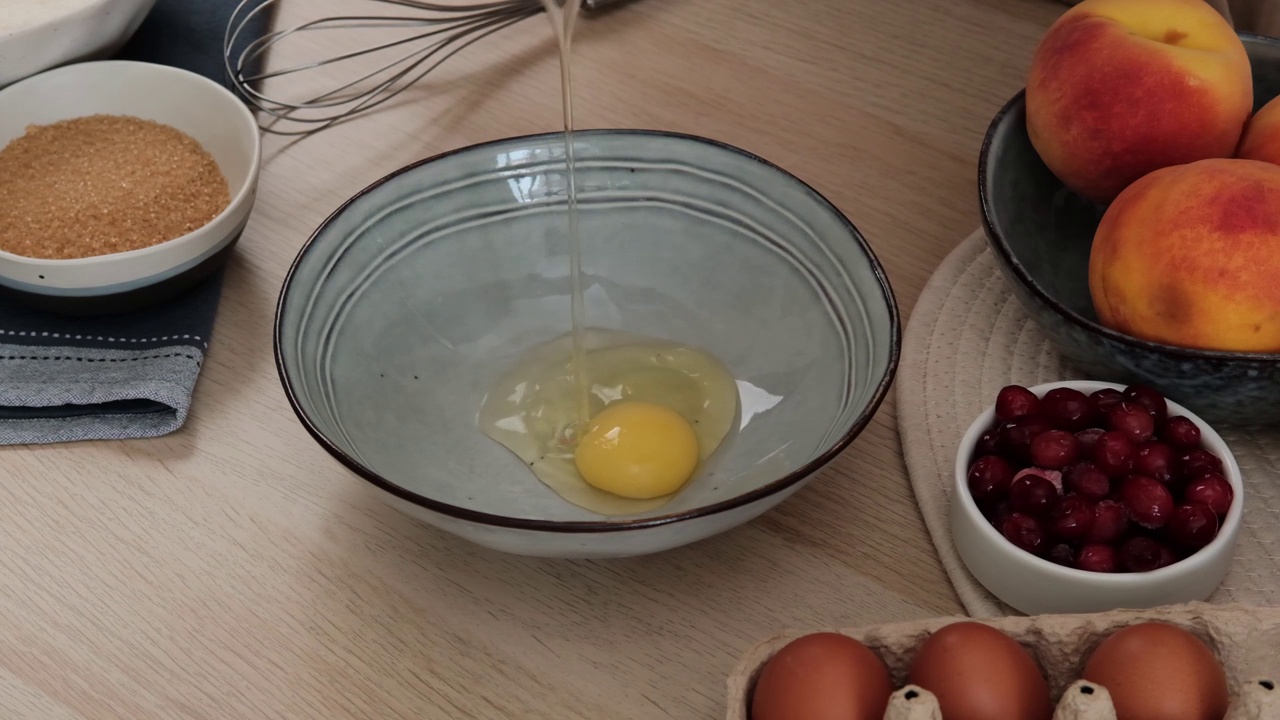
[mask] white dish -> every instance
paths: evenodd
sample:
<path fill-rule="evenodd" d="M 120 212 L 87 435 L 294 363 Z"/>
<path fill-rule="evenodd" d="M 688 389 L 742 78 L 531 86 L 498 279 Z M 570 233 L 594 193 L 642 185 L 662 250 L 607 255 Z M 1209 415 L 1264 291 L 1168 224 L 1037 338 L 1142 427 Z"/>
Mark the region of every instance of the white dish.
<path fill-rule="evenodd" d="M 1199 427 L 1203 446 L 1222 460 L 1225 476 L 1234 491 L 1234 499 L 1216 538 L 1192 556 L 1167 567 L 1144 573 L 1105 574 L 1064 567 L 1026 552 L 1010 543 L 983 515 L 968 490 L 967 477 L 977 440 L 994 421 L 994 402 L 973 422 L 961 441 L 957 453 L 950 508 L 953 541 L 963 562 L 977 580 L 1005 603 L 1026 614 L 1102 612 L 1117 609 L 1139 609 L 1206 600 L 1222 582 L 1230 567 L 1242 523 L 1244 492 L 1240 469 L 1227 444 L 1212 427 L 1181 405 L 1167 399 L 1170 416 L 1185 415 Z M 1091 381 L 1064 381 L 1038 385 L 1030 388 L 1038 397 L 1057 387 L 1071 387 L 1087 394 L 1103 388 L 1125 389 L 1123 385 Z"/>
<path fill-rule="evenodd" d="M 134 33 L 153 7 L 155 0 L 4 0 L 0 5 L 0 87 L 65 63 L 103 57 L 119 49 Z"/>
<path fill-rule="evenodd" d="M 148 248 L 87 258 L 58 260 L 30 258 L 0 251 L 0 286 L 11 293 L 70 312 L 133 305 L 155 299 L 152 295 L 198 279 L 223 261 L 248 220 L 255 198 L 260 158 L 260 138 L 254 117 L 232 92 L 200 75 L 167 66 L 129 61 L 103 61 L 75 64 L 42 73 L 0 90 L 0 148 L 24 133 L 30 124 L 44 124 L 95 114 L 129 115 L 168 124 L 190 135 L 212 155 L 228 182 L 232 203 L 210 223 L 186 235 Z"/>

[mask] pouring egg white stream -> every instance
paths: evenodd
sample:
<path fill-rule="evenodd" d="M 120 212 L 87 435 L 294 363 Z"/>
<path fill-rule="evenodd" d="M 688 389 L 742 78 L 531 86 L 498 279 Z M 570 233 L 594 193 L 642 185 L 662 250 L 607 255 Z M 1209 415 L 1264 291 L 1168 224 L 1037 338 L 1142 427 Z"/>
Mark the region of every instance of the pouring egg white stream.
<path fill-rule="evenodd" d="M 577 198 L 574 165 L 570 59 L 571 38 L 582 0 L 543 0 L 559 44 L 568 195 L 567 199 L 572 295 L 572 332 L 530 350 L 486 395 L 477 418 L 482 432 L 523 459 L 537 478 L 567 501 L 594 512 L 610 516 L 638 514 L 664 505 L 687 483 L 722 443 L 738 419 L 738 395 L 735 380 L 717 359 L 700 350 L 656 339 L 585 327 Z"/>

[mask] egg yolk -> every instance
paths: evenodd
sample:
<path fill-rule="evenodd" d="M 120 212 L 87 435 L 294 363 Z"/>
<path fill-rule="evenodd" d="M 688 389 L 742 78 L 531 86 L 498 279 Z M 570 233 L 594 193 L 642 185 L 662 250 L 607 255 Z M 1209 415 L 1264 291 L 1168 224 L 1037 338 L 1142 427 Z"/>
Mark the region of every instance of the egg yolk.
<path fill-rule="evenodd" d="M 698 439 L 690 423 L 678 413 L 664 406 L 646 402 L 629 401 L 611 404 L 593 418 L 575 451 L 576 467 L 585 481 L 598 489 L 624 497 L 636 499 L 652 499 L 673 493 L 689 480 L 697 466 L 699 458 Z"/>

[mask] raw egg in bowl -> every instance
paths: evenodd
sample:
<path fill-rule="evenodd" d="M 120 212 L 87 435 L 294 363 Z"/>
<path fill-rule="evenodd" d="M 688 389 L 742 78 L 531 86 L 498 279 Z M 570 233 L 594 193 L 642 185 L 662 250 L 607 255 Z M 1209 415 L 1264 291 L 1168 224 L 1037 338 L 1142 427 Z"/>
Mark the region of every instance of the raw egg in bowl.
<path fill-rule="evenodd" d="M 398 509 L 470 541 L 506 552 L 550 557 L 602 557 L 647 554 L 698 541 L 752 519 L 788 497 L 852 442 L 879 407 L 896 370 L 901 329 L 892 290 L 869 244 L 836 208 L 801 180 L 747 152 L 702 138 L 653 131 L 603 130 L 574 133 L 581 267 L 582 331 L 574 333 L 564 136 L 558 133 L 509 139 L 456 150 L 398 170 L 355 196 L 322 223 L 297 256 L 282 289 L 274 328 L 277 366 L 289 401 L 303 425 L 322 447 Z"/>

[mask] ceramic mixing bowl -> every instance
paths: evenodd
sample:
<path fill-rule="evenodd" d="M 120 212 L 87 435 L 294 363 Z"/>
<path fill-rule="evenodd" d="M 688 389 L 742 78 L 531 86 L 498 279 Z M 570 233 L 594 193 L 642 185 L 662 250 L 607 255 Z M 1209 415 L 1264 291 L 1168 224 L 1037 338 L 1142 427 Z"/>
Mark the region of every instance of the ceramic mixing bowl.
<path fill-rule="evenodd" d="M 194 138 L 212 156 L 228 183 L 231 203 L 209 223 L 187 234 L 147 248 L 76 259 L 40 259 L 0 251 L 0 292 L 32 306 L 67 314 L 96 314 L 127 311 L 163 301 L 194 285 L 226 262 L 247 222 L 255 201 L 260 159 L 260 138 L 256 121 L 245 105 L 226 88 L 198 74 L 171 67 L 134 61 L 101 61 L 70 65 L 41 73 L 0 90 L 0 148 L 24 134 L 29 125 L 42 125 L 95 114 L 128 115 L 167 124 Z"/>
<path fill-rule="evenodd" d="M 569 503 L 540 483 L 519 459 L 478 430 L 476 415 L 487 388 L 530 347 L 569 331 L 571 315 L 563 135 L 521 137 L 457 150 L 401 169 L 353 197 L 322 224 L 299 253 L 282 289 L 274 331 L 278 369 L 292 409 L 319 444 L 400 510 L 469 540 L 507 552 L 554 557 L 606 557 L 650 553 L 694 542 L 750 520 L 788 497 L 854 440 L 881 404 L 896 368 L 900 336 L 898 312 L 883 269 L 865 240 L 840 212 L 805 183 L 747 152 L 700 138 L 655 132 L 618 130 L 576 133 L 587 324 L 690 344 L 714 353 L 736 377 L 741 403 L 739 429 L 722 448 L 712 471 L 693 480 L 665 506 L 643 515 L 607 518 Z"/>
<path fill-rule="evenodd" d="M 1024 97 L 1020 92 L 993 120 L 980 153 L 979 176 L 981 207 L 990 247 L 1013 293 L 1065 358 L 1084 375 L 1122 383 L 1137 382 L 1147 384 L 1196 411 L 1210 422 L 1280 423 L 1280 355 L 1191 350 L 1143 340 L 1105 328 L 1098 322 L 1088 288 L 1088 261 L 1092 238 L 1105 209 L 1070 193 L 1043 163 L 1027 136 Z M 1280 94 L 1280 41 L 1246 34 L 1242 37 L 1252 62 L 1257 107 Z"/>

